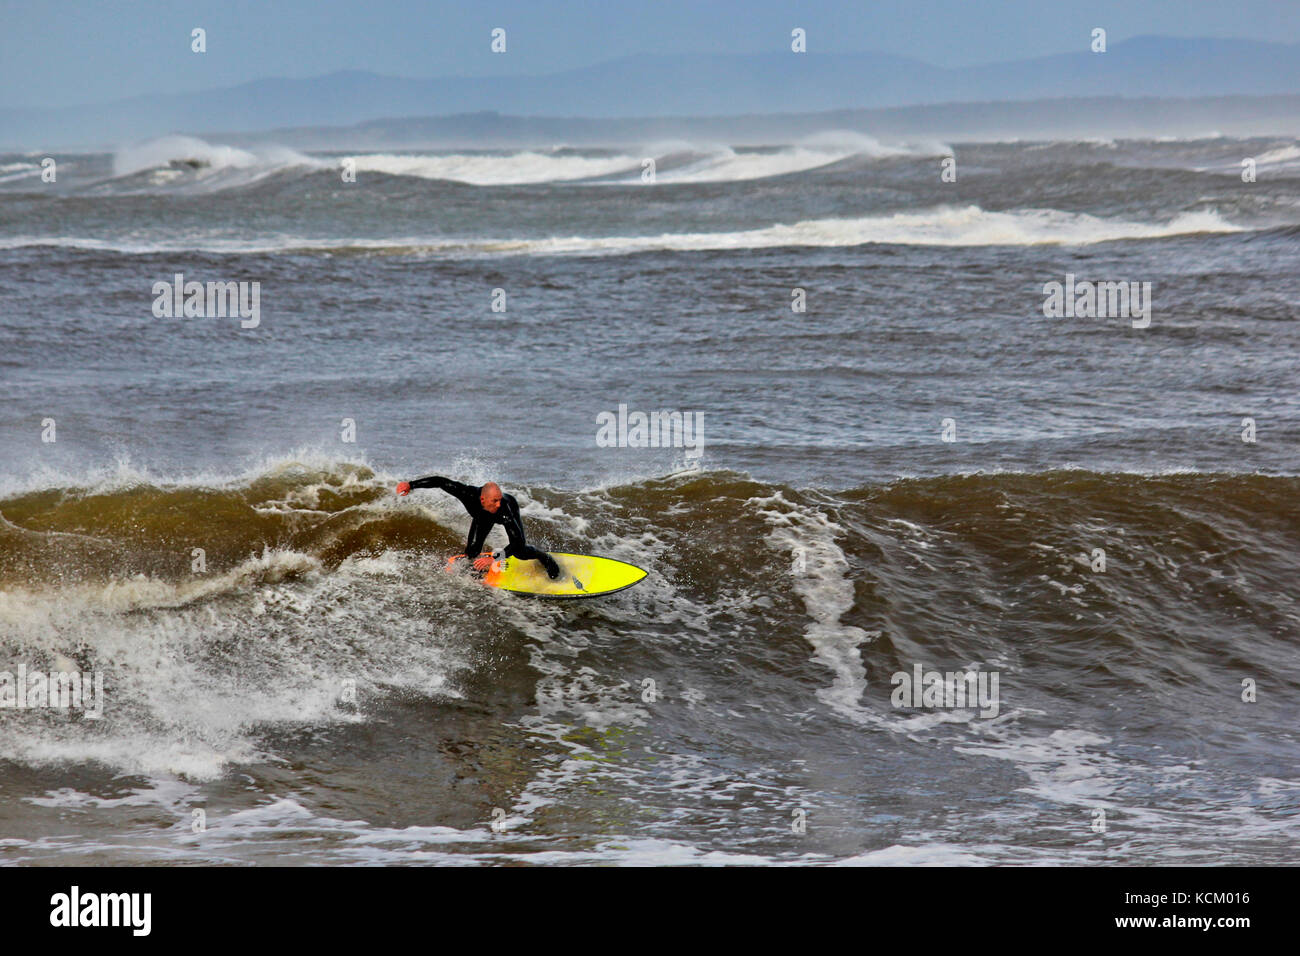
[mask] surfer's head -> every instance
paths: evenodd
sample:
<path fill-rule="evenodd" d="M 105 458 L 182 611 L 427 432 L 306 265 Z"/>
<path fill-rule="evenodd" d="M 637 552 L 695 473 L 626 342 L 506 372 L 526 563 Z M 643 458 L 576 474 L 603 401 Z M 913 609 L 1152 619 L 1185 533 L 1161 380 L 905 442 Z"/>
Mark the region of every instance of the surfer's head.
<path fill-rule="evenodd" d="M 502 492 L 499 486 L 494 482 L 487 482 L 480 489 L 480 502 L 484 509 L 491 514 L 495 514 L 500 507 L 502 499 Z"/>

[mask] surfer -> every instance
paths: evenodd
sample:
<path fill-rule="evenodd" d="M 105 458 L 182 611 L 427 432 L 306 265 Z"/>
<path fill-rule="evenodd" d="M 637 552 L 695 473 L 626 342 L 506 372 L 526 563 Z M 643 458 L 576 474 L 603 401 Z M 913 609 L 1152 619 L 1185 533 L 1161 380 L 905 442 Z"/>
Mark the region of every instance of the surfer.
<path fill-rule="evenodd" d="M 522 560 L 538 560 L 543 566 L 552 580 L 559 578 L 560 570 L 556 562 L 547 552 L 532 548 L 526 544 L 518 505 L 514 496 L 503 492 L 497 483 L 490 481 L 478 487 L 439 476 L 430 476 L 412 481 L 401 481 L 396 488 L 397 495 L 405 496 L 412 490 L 424 488 L 438 488 L 458 499 L 472 518 L 465 549 L 466 557 L 473 560 L 475 569 L 485 571 L 491 566 L 492 556 L 480 554 L 485 540 L 493 524 L 501 524 L 506 532 L 509 542 L 504 555 Z"/>

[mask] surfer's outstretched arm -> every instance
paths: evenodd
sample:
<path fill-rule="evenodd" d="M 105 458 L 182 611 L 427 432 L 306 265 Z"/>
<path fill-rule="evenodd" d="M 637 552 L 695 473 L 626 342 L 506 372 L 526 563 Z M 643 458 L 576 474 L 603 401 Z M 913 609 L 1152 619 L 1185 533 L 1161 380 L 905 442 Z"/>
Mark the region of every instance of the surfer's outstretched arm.
<path fill-rule="evenodd" d="M 429 476 L 408 482 L 399 483 L 397 492 L 400 496 L 412 490 L 427 488 L 436 488 L 444 491 L 456 498 L 473 514 L 474 505 L 479 499 L 479 488 L 441 476 Z"/>

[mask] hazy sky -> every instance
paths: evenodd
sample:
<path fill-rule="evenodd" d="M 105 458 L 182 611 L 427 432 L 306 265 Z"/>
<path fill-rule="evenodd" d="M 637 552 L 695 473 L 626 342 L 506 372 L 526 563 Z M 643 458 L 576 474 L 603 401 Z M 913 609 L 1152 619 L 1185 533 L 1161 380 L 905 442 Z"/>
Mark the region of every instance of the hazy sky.
<path fill-rule="evenodd" d="M 810 51 L 843 52 L 886 51 L 952 67 L 1086 49 L 1090 29 L 1105 26 L 1111 43 L 1142 34 L 1247 38 L 1300 43 L 1300 0 L 799 0 L 653 0 L 637 3 L 626 0 L 466 0 L 454 4 L 429 0 L 26 0 L 0 0 L 0 106 L 58 106 L 105 101 L 151 92 L 191 92 L 272 76 L 308 77 L 347 68 L 412 77 L 554 72 L 635 53 L 712 52 L 747 53 L 788 49 L 790 30 L 797 25 L 807 30 Z M 489 52 L 489 31 L 496 26 L 507 29 L 508 53 L 500 56 Z M 207 29 L 208 53 L 196 56 L 189 48 L 192 27 Z"/>

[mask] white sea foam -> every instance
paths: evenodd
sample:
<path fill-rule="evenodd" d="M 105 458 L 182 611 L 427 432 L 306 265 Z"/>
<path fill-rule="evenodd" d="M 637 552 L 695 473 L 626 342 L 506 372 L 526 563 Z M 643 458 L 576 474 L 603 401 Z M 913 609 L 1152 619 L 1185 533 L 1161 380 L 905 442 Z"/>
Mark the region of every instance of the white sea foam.
<path fill-rule="evenodd" d="M 128 176 L 146 170 L 168 168 L 174 162 L 195 164 L 197 171 L 218 171 L 228 169 L 271 169 L 291 166 L 322 167 L 325 162 L 285 147 L 275 146 L 246 149 L 220 144 L 213 144 L 193 136 L 171 135 L 120 149 L 113 155 L 114 176 Z"/>
<path fill-rule="evenodd" d="M 805 628 L 805 637 L 814 649 L 818 660 L 833 673 L 832 684 L 817 695 L 831 709 L 857 720 L 870 716 L 861 704 L 867 689 L 867 677 L 859 646 L 877 635 L 858 627 L 842 624 L 840 618 L 853 607 L 854 591 L 847 558 L 834 539 L 844 531 L 819 510 L 790 504 L 779 492 L 771 497 L 752 499 L 747 503 L 773 527 L 766 540 L 773 547 L 789 556 L 793 567 L 791 579 L 793 589 L 803 600 L 810 622 Z"/>
<path fill-rule="evenodd" d="M 938 142 L 887 145 L 873 137 L 850 131 L 828 131 L 803 138 L 797 143 L 765 149 L 737 148 L 722 144 L 658 143 L 635 150 L 585 154 L 579 151 L 528 149 L 511 152 L 401 152 L 357 153 L 342 157 L 313 156 L 282 146 L 237 147 L 182 135 L 170 135 L 119 149 L 113 157 L 114 176 L 122 177 L 153 170 L 155 185 L 164 186 L 184 179 L 188 171 L 197 180 L 216 180 L 223 186 L 243 185 L 270 172 L 291 167 L 312 169 L 337 168 L 345 158 L 359 174 L 373 173 L 482 186 L 604 182 L 621 184 L 639 182 L 645 160 L 654 159 L 662 167 L 655 180 L 663 184 L 744 181 L 807 171 L 854 157 L 870 159 L 949 154 L 951 148 Z M 12 164 L 0 168 L 0 174 L 31 175 L 31 164 Z M 237 170 L 256 175 L 220 178 L 217 174 Z"/>
<path fill-rule="evenodd" d="M 1155 239 L 1205 233 L 1231 233 L 1245 231 L 1212 210 L 1184 213 L 1164 222 L 1138 222 L 1049 209 L 1025 209 L 1002 212 L 986 211 L 976 206 L 942 207 L 922 211 L 865 217 L 818 219 L 738 231 L 590 237 L 428 239 L 417 237 L 365 240 L 279 236 L 232 240 L 203 237 L 142 239 L 130 242 L 97 238 L 20 236 L 0 239 L 0 248 L 43 246 L 113 251 L 135 254 L 190 251 L 238 254 L 293 252 L 352 252 L 425 256 L 435 258 L 486 258 L 506 256 L 618 255 L 654 251 L 695 251 L 740 250 L 787 247 L 854 247 L 873 243 L 944 247 L 1084 245 L 1121 240 Z"/>
<path fill-rule="evenodd" d="M 4 183 L 19 180 L 37 177 L 42 173 L 42 167 L 36 163 L 16 162 L 14 163 L 0 164 L 0 183 Z"/>
<path fill-rule="evenodd" d="M 1257 157 L 1257 166 L 1271 166 L 1280 167 L 1297 165 L 1300 161 L 1300 145 L 1294 144 L 1277 148 L 1266 152 Z"/>
<path fill-rule="evenodd" d="M 289 550 L 272 550 L 225 570 L 175 583 L 139 576 L 109 583 L 60 586 L 55 594 L 7 589 L 0 593 L 0 669 L 71 657 L 83 671 L 102 671 L 106 701 L 100 721 L 68 721 L 15 712 L 0 713 L 0 758 L 32 765 L 99 763 L 123 772 L 158 777 L 213 778 L 230 765 L 262 760 L 259 728 L 283 724 L 353 722 L 365 719 L 367 703 L 390 687 L 438 698 L 459 696 L 450 676 L 465 665 L 459 645 L 440 639 L 440 631 L 408 605 L 420 599 L 409 589 L 392 589 L 393 574 L 409 578 L 412 569 L 395 567 L 393 557 L 362 559 L 323 575 L 318 559 Z M 345 679 L 355 683 L 356 706 L 343 707 Z"/>
<path fill-rule="evenodd" d="M 677 168 L 672 168 L 656 173 L 656 184 L 727 182 L 745 181 L 793 174 L 832 165 L 854 157 L 876 159 L 903 156 L 942 155 L 952 152 L 946 145 L 935 143 L 927 143 L 914 146 L 886 145 L 872 137 L 848 131 L 830 131 L 808 137 L 798 144 L 773 150 L 740 150 L 724 146 L 714 148 L 700 158 Z"/>
<path fill-rule="evenodd" d="M 358 174 L 369 172 L 456 182 L 480 186 L 533 184 L 591 179 L 640 168 L 641 158 L 628 155 L 597 157 L 529 151 L 505 155 L 487 154 L 361 154 L 351 156 Z"/>
<path fill-rule="evenodd" d="M 662 167 L 656 174 L 658 184 L 746 181 L 812 170 L 852 157 L 877 158 L 911 155 L 942 155 L 951 152 L 946 145 L 930 142 L 913 145 L 887 145 L 870 136 L 850 131 L 828 131 L 804 138 L 798 143 L 770 149 L 740 149 L 725 145 L 666 142 L 649 145 L 640 151 L 624 151 L 610 155 L 584 155 L 574 152 L 527 150 L 510 153 L 392 153 L 358 154 L 350 157 L 358 173 L 373 172 L 485 186 L 597 181 L 621 184 L 640 181 L 644 160 L 652 158 Z M 681 155 L 695 156 L 677 167 L 670 164 Z"/>

